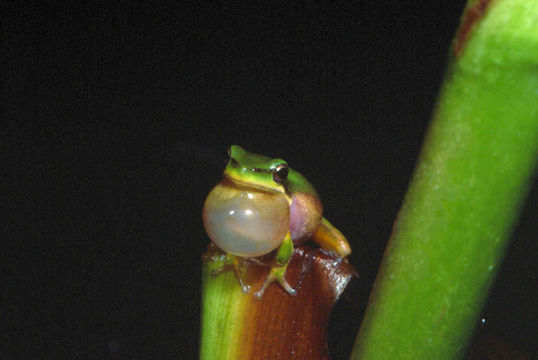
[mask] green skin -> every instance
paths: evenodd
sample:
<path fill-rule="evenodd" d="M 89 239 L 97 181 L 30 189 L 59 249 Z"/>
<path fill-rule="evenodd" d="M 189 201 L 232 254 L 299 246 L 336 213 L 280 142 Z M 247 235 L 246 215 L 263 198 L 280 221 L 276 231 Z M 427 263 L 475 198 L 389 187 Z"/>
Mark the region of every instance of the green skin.
<path fill-rule="evenodd" d="M 317 192 L 304 176 L 288 167 L 288 173 L 284 181 L 279 182 L 275 181 L 274 173 L 278 166 L 287 165 L 286 161 L 276 158 L 271 158 L 249 152 L 237 145 L 232 145 L 229 150 L 230 159 L 224 171 L 224 176 L 230 180 L 241 185 L 251 187 L 265 191 L 277 192 L 285 194 L 291 203 L 292 195 L 299 192 L 310 194 L 318 198 Z M 255 295 L 257 298 L 261 298 L 268 285 L 275 281 L 282 285 L 285 290 L 291 295 L 295 295 L 296 291 L 288 284 L 285 278 L 286 270 L 294 249 L 293 241 L 288 231 L 283 241 L 278 249 L 274 264 L 271 269 L 262 287 Z M 237 261 L 233 255 L 227 254 L 228 264 L 237 264 Z M 242 287 L 248 291 L 248 288 L 242 284 Z"/>
<path fill-rule="evenodd" d="M 289 172 L 286 181 L 281 184 L 274 181 L 273 172 L 278 165 L 287 165 L 287 162 L 282 159 L 276 158 L 271 158 L 250 152 L 237 145 L 232 145 L 229 150 L 230 159 L 224 171 L 224 176 L 237 183 L 267 191 L 272 191 L 286 193 L 291 199 L 291 195 L 298 192 L 307 193 L 319 197 L 315 189 L 302 174 L 288 167 Z"/>
<path fill-rule="evenodd" d="M 324 249 L 343 259 L 352 251 L 344 235 L 322 216 L 322 205 L 316 190 L 300 173 L 290 168 L 284 160 L 277 158 L 271 158 L 249 152 L 237 145 L 232 145 L 229 150 L 230 158 L 223 174 L 225 179 L 240 186 L 264 192 L 270 192 L 284 195 L 290 204 L 290 226 L 279 247 L 272 267 L 261 289 L 255 293 L 256 298 L 261 298 L 267 286 L 273 282 L 277 282 L 291 295 L 295 295 L 295 291 L 287 282 L 285 278 L 286 270 L 294 249 L 294 240 L 297 244 L 310 237 Z M 225 271 L 230 268 L 234 270 L 244 292 L 249 292 L 249 287 L 242 283 L 240 274 L 242 258 L 231 254 L 226 254 L 225 266 L 213 274 L 217 274 Z M 248 258 L 247 261 L 257 262 L 255 258 Z"/>

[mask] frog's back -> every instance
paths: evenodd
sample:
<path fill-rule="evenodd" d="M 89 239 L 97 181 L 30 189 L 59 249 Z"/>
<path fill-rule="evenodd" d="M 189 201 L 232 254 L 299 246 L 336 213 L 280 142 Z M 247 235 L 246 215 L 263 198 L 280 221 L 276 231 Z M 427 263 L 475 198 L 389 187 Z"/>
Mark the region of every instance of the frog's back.
<path fill-rule="evenodd" d="M 318 198 L 319 198 L 318 194 L 316 190 L 310 182 L 300 173 L 296 171 L 291 168 L 289 168 L 288 180 L 286 184 L 286 190 L 288 194 L 301 193 L 305 193 L 310 194 Z"/>

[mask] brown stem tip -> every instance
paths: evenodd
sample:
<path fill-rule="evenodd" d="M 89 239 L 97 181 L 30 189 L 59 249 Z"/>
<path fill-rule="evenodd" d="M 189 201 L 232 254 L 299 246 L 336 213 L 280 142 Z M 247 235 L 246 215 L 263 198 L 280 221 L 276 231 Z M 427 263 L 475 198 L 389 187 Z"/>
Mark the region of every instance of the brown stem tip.
<path fill-rule="evenodd" d="M 223 344 L 221 349 L 214 352 L 225 352 L 230 355 L 220 357 L 226 359 L 329 359 L 326 337 L 330 311 L 352 277 L 357 275 L 353 267 L 345 260 L 336 257 L 320 249 L 315 249 L 308 246 L 300 246 L 295 249 L 286 273 L 286 279 L 297 291 L 296 296 L 290 296 L 277 282 L 270 285 L 260 301 L 253 296 L 254 291 L 260 288 L 269 270 L 266 266 L 250 263 L 245 264 L 244 278 L 251 287 L 251 293 L 236 295 L 235 306 L 239 305 L 238 310 L 230 314 L 222 313 L 222 319 L 203 319 L 202 326 L 202 334 L 216 333 L 218 326 L 222 327 L 222 320 L 234 324 L 230 331 L 236 332 L 228 344 Z M 211 276 L 209 271 L 204 271 L 204 303 L 209 293 L 210 282 L 219 281 L 219 277 L 224 275 Z M 205 256 L 204 267 L 209 269 L 211 257 Z M 205 341 L 209 345 L 210 338 L 202 340 L 202 354 Z M 242 292 L 238 284 L 233 292 Z M 227 277 L 233 276 L 233 272 L 227 272 Z"/>
<path fill-rule="evenodd" d="M 467 9 L 464 14 L 462 19 L 461 24 L 454 42 L 453 49 L 455 55 L 459 57 L 467 41 L 469 35 L 471 31 L 474 26 L 484 15 L 491 1 L 492 0 L 478 0 L 475 4 Z"/>

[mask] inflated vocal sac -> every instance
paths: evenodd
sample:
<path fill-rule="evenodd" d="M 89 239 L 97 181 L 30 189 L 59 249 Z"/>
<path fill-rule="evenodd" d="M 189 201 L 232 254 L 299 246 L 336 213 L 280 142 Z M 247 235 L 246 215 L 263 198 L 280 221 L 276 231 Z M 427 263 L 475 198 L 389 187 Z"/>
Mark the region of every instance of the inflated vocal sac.
<path fill-rule="evenodd" d="M 289 201 L 285 194 L 277 192 L 267 192 L 253 188 L 240 186 L 228 180 L 224 180 L 214 187 L 205 200 L 203 211 L 203 218 L 204 226 L 211 240 L 223 251 L 230 254 L 243 257 L 254 257 L 266 254 L 277 248 L 282 242 L 289 228 Z"/>

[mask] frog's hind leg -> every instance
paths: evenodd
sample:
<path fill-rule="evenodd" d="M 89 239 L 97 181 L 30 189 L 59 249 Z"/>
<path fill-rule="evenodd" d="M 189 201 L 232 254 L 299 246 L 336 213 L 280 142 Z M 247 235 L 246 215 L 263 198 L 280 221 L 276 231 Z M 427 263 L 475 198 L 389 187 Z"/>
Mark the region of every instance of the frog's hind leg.
<path fill-rule="evenodd" d="M 334 252 L 339 256 L 343 258 L 347 257 L 351 252 L 351 248 L 347 240 L 343 234 L 337 229 L 326 219 L 323 217 L 317 229 L 313 232 L 312 238 L 319 246 L 326 250 Z"/>
<path fill-rule="evenodd" d="M 263 284 L 261 289 L 254 294 L 257 299 L 261 299 L 267 287 L 273 282 L 277 281 L 286 291 L 290 295 L 296 295 L 296 290 L 291 287 L 285 278 L 286 271 L 293 252 L 293 243 L 289 231 L 279 248 L 275 260 L 275 264 L 271 268 Z"/>

